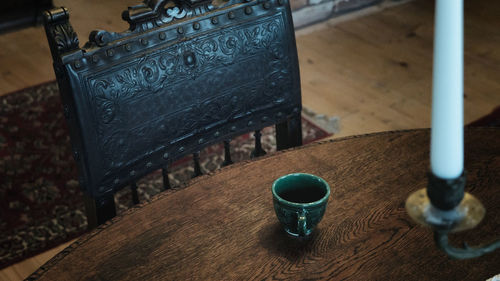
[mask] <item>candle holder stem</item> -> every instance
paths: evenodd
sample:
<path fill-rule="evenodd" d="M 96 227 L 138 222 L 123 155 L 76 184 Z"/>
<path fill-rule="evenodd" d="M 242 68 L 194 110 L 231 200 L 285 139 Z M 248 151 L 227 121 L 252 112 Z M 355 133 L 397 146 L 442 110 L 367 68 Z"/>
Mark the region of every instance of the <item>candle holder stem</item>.
<path fill-rule="evenodd" d="M 427 188 L 420 189 L 409 196 L 406 202 L 406 209 L 411 218 L 423 225 L 432 228 L 434 232 L 434 239 L 437 247 L 445 252 L 451 259 L 466 259 L 475 258 L 494 251 L 500 247 L 500 239 L 484 246 L 470 247 L 465 243 L 463 248 L 457 248 L 449 244 L 448 237 L 449 233 L 471 229 L 478 225 L 485 215 L 485 209 L 479 200 L 470 194 L 464 191 L 465 181 L 465 173 L 454 179 L 441 179 L 429 172 L 429 179 Z"/>
<path fill-rule="evenodd" d="M 500 240 L 498 240 L 486 245 L 477 247 L 471 247 L 466 243 L 464 242 L 464 248 L 456 248 L 448 243 L 448 231 L 434 231 L 434 239 L 437 246 L 453 259 L 465 259 L 476 258 L 488 253 L 495 251 L 496 249 L 500 248 Z"/>

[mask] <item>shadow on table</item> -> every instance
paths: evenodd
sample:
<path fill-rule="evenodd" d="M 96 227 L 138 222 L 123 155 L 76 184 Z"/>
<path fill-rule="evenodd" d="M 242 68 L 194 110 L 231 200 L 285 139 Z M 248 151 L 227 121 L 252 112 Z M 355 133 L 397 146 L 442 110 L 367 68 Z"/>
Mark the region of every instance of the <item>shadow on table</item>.
<path fill-rule="evenodd" d="M 322 229 L 315 229 L 311 236 L 305 239 L 301 239 L 293 237 L 286 233 L 278 222 L 276 222 L 265 227 L 259 232 L 260 244 L 274 256 L 281 256 L 290 261 L 294 261 L 302 258 L 306 255 L 314 251 L 315 246 L 314 245 L 316 240 Z"/>

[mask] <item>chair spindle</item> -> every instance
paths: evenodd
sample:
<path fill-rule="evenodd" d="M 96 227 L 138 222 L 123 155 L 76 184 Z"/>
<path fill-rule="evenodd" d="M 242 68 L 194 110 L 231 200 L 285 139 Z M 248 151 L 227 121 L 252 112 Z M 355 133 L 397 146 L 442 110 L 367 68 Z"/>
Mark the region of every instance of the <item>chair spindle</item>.
<path fill-rule="evenodd" d="M 200 157 L 200 152 L 195 152 L 194 154 L 193 152 L 194 168 L 194 177 L 196 177 L 202 175 L 201 169 L 199 161 Z"/>
<path fill-rule="evenodd" d="M 168 167 L 166 164 L 162 169 L 163 182 L 163 186 L 164 190 L 170 189 L 171 187 L 170 181 L 168 175 Z"/>
<path fill-rule="evenodd" d="M 227 166 L 233 164 L 233 162 L 231 158 L 230 151 L 230 139 L 224 141 L 224 161 L 222 164 L 222 166 Z"/>
<path fill-rule="evenodd" d="M 134 205 L 139 204 L 139 201 L 137 189 L 137 185 L 135 182 L 131 184 L 132 201 L 132 202 Z"/>
<path fill-rule="evenodd" d="M 265 150 L 262 148 L 261 139 L 261 137 L 262 135 L 260 130 L 256 130 L 254 134 L 255 140 L 255 147 L 253 151 L 251 156 L 253 157 L 257 157 L 262 156 L 266 154 Z"/>

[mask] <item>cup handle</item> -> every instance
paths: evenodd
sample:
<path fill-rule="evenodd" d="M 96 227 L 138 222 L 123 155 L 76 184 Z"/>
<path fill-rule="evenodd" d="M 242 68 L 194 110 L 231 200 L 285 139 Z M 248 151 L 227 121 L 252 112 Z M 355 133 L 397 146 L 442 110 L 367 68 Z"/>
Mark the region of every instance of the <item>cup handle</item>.
<path fill-rule="evenodd" d="M 307 227 L 306 220 L 306 212 L 304 209 L 297 213 L 297 227 L 298 233 L 300 237 L 305 237 L 306 235 L 307 230 L 306 225 Z"/>

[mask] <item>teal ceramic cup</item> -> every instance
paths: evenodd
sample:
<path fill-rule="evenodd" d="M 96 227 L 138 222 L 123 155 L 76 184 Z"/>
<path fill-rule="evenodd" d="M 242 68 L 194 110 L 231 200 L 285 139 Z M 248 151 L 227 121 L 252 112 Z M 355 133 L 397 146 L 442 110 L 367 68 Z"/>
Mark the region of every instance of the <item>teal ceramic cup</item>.
<path fill-rule="evenodd" d="M 327 182 L 321 178 L 312 174 L 298 173 L 283 176 L 277 179 L 272 186 L 273 202 L 275 211 L 278 219 L 287 233 L 295 237 L 306 237 L 310 235 L 323 216 L 326 208 L 330 193 L 330 188 Z"/>

